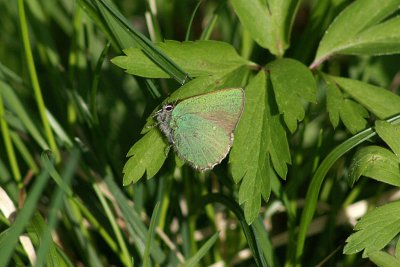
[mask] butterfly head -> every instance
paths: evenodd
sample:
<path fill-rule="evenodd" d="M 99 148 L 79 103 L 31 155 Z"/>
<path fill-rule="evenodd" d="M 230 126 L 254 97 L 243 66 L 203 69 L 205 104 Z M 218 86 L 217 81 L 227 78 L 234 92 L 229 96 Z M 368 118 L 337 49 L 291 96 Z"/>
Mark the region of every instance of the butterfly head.
<path fill-rule="evenodd" d="M 173 111 L 175 106 L 172 104 L 167 104 L 162 107 L 162 109 L 158 110 L 154 115 L 158 123 L 160 130 L 164 133 L 168 140 L 171 144 L 173 143 L 173 139 L 172 134 L 173 136 L 173 131 L 169 124 L 171 120 L 172 112 Z"/>

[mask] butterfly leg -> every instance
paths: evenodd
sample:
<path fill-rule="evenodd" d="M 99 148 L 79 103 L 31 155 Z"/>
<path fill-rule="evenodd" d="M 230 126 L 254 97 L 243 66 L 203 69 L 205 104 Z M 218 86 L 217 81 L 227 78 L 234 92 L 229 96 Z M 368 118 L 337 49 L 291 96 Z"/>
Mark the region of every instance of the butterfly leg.
<path fill-rule="evenodd" d="M 171 144 L 167 146 L 164 151 L 166 157 L 167 155 L 168 157 L 168 154 L 172 146 Z"/>

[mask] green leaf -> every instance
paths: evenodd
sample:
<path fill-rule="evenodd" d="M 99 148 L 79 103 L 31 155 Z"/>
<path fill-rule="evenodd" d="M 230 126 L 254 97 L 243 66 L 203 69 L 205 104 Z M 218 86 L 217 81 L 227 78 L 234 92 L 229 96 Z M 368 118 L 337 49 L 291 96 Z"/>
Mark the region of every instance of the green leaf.
<path fill-rule="evenodd" d="M 378 207 L 369 212 L 356 224 L 355 229 L 357 232 L 351 235 L 346 241 L 347 243 L 344 249 L 344 254 L 353 254 L 364 250 L 363 257 L 380 250 L 386 246 L 400 231 L 400 201 L 395 202 Z"/>
<path fill-rule="evenodd" d="M 350 169 L 348 178 L 349 184 L 353 185 L 362 175 L 382 182 L 397 186 L 400 186 L 400 162 L 398 158 L 390 151 L 384 148 L 377 146 L 369 146 L 361 149 L 356 153 L 352 161 Z"/>
<path fill-rule="evenodd" d="M 235 132 L 235 139 L 229 160 L 234 181 L 238 183 L 242 180 L 239 192 L 239 203 L 244 205 L 244 211 L 246 220 L 249 224 L 255 219 L 258 214 L 261 203 L 261 196 L 266 200 L 268 200 L 271 188 L 270 179 L 272 171 L 271 160 L 276 171 L 281 177 L 285 177 L 287 170 L 286 164 L 290 162 L 290 155 L 285 131 L 280 121 L 280 114 L 272 115 L 269 104 L 272 93 L 271 88 L 267 87 L 265 74 L 262 70 L 254 77 L 246 88 L 246 103 L 242 117 Z"/>
<path fill-rule="evenodd" d="M 373 263 L 380 267 L 387 267 L 400 266 L 400 260 L 394 257 L 388 253 L 383 251 L 379 251 L 375 252 L 368 254 L 368 256 Z"/>
<path fill-rule="evenodd" d="M 385 121 L 376 121 L 376 126 L 375 128 L 378 134 L 392 150 L 396 156 L 400 159 L 400 125 L 393 125 Z"/>
<path fill-rule="evenodd" d="M 261 204 L 261 194 L 268 197 L 271 189 L 268 174 L 269 161 L 266 140 L 267 133 L 265 124 L 267 123 L 265 117 L 267 103 L 266 88 L 266 79 L 265 74 L 262 70 L 250 82 L 245 91 L 246 97 L 245 107 L 242 116 L 236 129 L 234 143 L 230 154 L 229 161 L 234 181 L 238 183 L 242 180 L 239 192 L 239 204 L 244 204 L 244 211 L 246 220 L 249 224 L 257 217 Z"/>
<path fill-rule="evenodd" d="M 227 43 L 215 41 L 203 41 L 189 42 L 165 41 L 165 42 L 155 44 L 159 49 L 180 66 L 192 77 L 205 76 L 232 70 L 249 63 L 246 60 L 240 57 L 232 46 Z M 118 66 L 125 69 L 128 73 L 144 77 L 153 78 L 169 78 L 170 76 L 162 69 L 157 65 L 139 48 L 132 47 L 124 50 L 125 56 L 118 56 L 111 61 Z"/>
<path fill-rule="evenodd" d="M 400 27 L 398 19 L 393 19 L 389 22 L 380 23 L 386 18 L 397 10 L 400 4 L 400 0 L 388 0 L 384 1 L 368 0 L 359 0 L 354 2 L 341 12 L 327 30 L 318 48 L 316 57 L 313 64 L 317 64 L 335 53 L 360 54 L 385 54 L 389 53 L 400 52 L 399 45 L 399 31 Z"/>
<path fill-rule="evenodd" d="M 348 42 L 352 42 L 347 47 L 340 51 L 341 54 L 349 54 L 376 55 L 386 55 L 391 54 L 400 53 L 400 17 L 396 17 L 372 27 L 362 32 Z"/>
<path fill-rule="evenodd" d="M 340 116 L 344 124 L 349 131 L 353 134 L 354 134 L 366 128 L 367 126 L 367 122 L 365 118 L 368 118 L 368 113 L 362 106 L 350 99 L 345 99 L 342 101 L 342 105 L 340 108 Z"/>
<path fill-rule="evenodd" d="M 333 76 L 329 76 L 334 82 L 342 88 L 342 90 L 352 97 L 355 100 L 366 108 L 372 113 L 381 119 L 385 119 L 392 116 L 400 113 L 400 96 L 397 95 L 383 88 L 375 86 L 359 81 L 346 78 L 337 77 Z"/>
<path fill-rule="evenodd" d="M 123 170 L 124 175 L 123 178 L 123 185 L 125 186 L 131 183 L 135 183 L 144 175 L 145 171 L 148 179 L 152 178 L 159 170 L 162 166 L 167 156 L 168 146 L 161 135 L 160 131 L 158 129 L 154 128 L 138 141 L 133 146 L 128 152 L 127 157 L 130 157 L 126 163 Z"/>
<path fill-rule="evenodd" d="M 327 112 L 328 110 L 330 120 L 334 128 L 335 128 L 339 125 L 340 111 L 342 106 L 343 98 L 342 94 L 339 88 L 335 84 L 331 82 L 327 79 L 328 80 L 325 80 L 326 87 L 327 107 Z"/>
<path fill-rule="evenodd" d="M 364 129 L 367 125 L 368 111 L 363 107 L 367 107 L 372 112 L 383 114 L 389 114 L 388 109 L 391 113 L 395 110 L 390 107 L 385 109 L 384 105 L 381 105 L 382 108 L 373 106 L 373 102 L 377 103 L 377 98 L 383 99 L 384 92 L 379 97 L 376 93 L 376 88 L 381 89 L 376 87 L 363 93 L 361 91 L 360 85 L 367 85 L 364 83 L 358 82 L 353 80 L 330 76 L 322 74 L 322 76 L 326 84 L 327 102 L 327 107 L 332 125 L 336 127 L 339 121 L 339 117 L 350 132 L 354 134 Z M 358 101 L 356 102 L 348 98 L 349 94 L 354 99 Z M 342 93 L 338 86 L 339 84 L 343 90 L 346 94 Z M 369 96 L 367 92 L 376 97 L 375 99 Z M 358 103 L 364 104 L 362 106 Z M 384 90 L 387 94 L 386 90 Z"/>
<path fill-rule="evenodd" d="M 250 34 L 255 41 L 262 47 L 269 49 L 272 54 L 282 56 L 289 45 L 289 39 L 292 25 L 299 2 L 298 0 L 289 1 L 273 0 L 264 1 L 256 0 L 249 0 L 245 1 L 239 0 L 232 0 L 231 3 L 234 9 L 245 29 L 250 32 Z"/>
<path fill-rule="evenodd" d="M 284 115 L 284 119 L 291 132 L 295 131 L 297 127 L 297 121 L 301 121 L 304 117 L 305 113 L 304 108 L 304 102 L 316 102 L 316 83 L 310 70 L 300 62 L 292 59 L 280 59 L 268 64 L 267 67 L 270 71 L 270 76 L 279 110 L 280 113 Z"/>

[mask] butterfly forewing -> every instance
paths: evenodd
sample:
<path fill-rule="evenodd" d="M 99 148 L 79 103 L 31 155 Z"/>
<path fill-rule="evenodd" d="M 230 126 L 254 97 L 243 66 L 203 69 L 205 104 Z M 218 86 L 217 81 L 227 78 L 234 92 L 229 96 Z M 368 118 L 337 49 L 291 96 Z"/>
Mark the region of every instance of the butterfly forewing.
<path fill-rule="evenodd" d="M 173 110 L 170 125 L 173 130 L 174 147 L 179 156 L 183 159 L 187 161 L 196 168 L 202 170 L 209 169 L 213 167 L 224 159 L 229 151 L 233 141 L 233 132 L 238 122 L 243 110 L 244 102 L 244 91 L 240 88 L 234 88 L 215 91 L 210 93 L 189 98 L 179 102 Z"/>

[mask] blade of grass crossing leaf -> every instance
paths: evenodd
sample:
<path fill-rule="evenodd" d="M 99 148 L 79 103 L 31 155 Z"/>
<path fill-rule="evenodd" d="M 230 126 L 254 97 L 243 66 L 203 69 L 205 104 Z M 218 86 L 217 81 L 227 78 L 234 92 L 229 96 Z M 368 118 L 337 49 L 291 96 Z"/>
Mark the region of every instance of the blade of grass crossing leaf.
<path fill-rule="evenodd" d="M 13 224 L 9 229 L 7 234 L 4 238 L 0 244 L 0 266 L 6 266 L 12 256 L 13 252 L 18 241 L 19 236 L 22 234 L 32 215 L 37 209 L 36 206 L 40 196 L 41 196 L 44 188 L 47 183 L 49 177 L 47 172 L 45 170 L 36 178 L 32 188 L 31 188 L 25 201 L 24 207 L 22 209 L 18 214 Z"/>
<path fill-rule="evenodd" d="M 57 255 L 47 254 L 50 247 L 52 241 L 51 232 L 57 227 L 58 221 L 58 212 L 60 209 L 62 204 L 62 200 L 64 196 L 64 190 L 62 187 L 58 187 L 53 195 L 51 202 L 50 211 L 47 222 L 47 229 L 44 230 L 41 237 L 40 246 L 37 253 L 37 257 L 36 261 L 35 266 L 43 266 L 46 258 L 51 261 L 56 259 Z M 69 186 L 78 163 L 79 157 L 79 150 L 72 150 L 70 157 L 67 163 L 62 177 L 64 177 L 63 181 L 66 186 Z M 52 164 L 47 154 L 43 153 L 42 156 L 42 160 L 48 164 Z M 46 260 L 46 265 L 49 266 L 50 264 Z M 55 267 L 57 265 L 51 264 Z"/>
<path fill-rule="evenodd" d="M 42 122 L 44 128 L 50 147 L 54 154 L 57 162 L 61 161 L 60 160 L 60 156 L 58 148 L 49 123 L 46 116 L 46 110 L 42 95 L 41 89 L 39 83 L 36 71 L 29 38 L 28 29 L 25 12 L 23 0 L 18 0 L 18 7 L 20 23 L 20 27 L 26 60 L 27 60 L 27 65 L 34 93 Z"/>
<path fill-rule="evenodd" d="M 119 257 L 120 255 L 120 259 L 124 264 L 125 266 L 129 266 L 130 260 L 130 255 L 128 251 L 127 247 L 120 230 L 113 214 L 110 207 L 105 198 L 101 190 L 100 189 L 99 185 L 95 184 L 94 183 L 93 187 L 97 195 L 109 221 L 116 237 L 121 251 L 120 252 Z"/>
<path fill-rule="evenodd" d="M 296 254 L 294 265 L 299 266 L 301 265 L 301 258 L 303 254 L 305 240 L 308 228 L 312 220 L 316 207 L 320 190 L 325 177 L 329 170 L 338 159 L 353 148 L 377 134 L 371 128 L 365 130 L 350 138 L 334 149 L 331 152 L 320 164 L 313 177 L 306 195 L 305 205 L 302 212 L 297 241 Z M 387 121 L 395 124 L 400 123 L 400 115 L 398 115 Z"/>
<path fill-rule="evenodd" d="M 146 267 L 150 267 L 150 253 L 151 245 L 153 241 L 155 232 L 155 229 L 158 223 L 159 219 L 159 212 L 160 202 L 157 202 L 157 203 L 154 208 L 153 213 L 151 217 L 150 224 L 146 238 L 146 244 L 143 257 L 143 266 Z"/>
<path fill-rule="evenodd" d="M 203 246 L 196 252 L 196 254 L 186 261 L 183 265 L 185 267 L 193 267 L 201 260 L 214 244 L 217 240 L 219 236 L 219 232 L 217 232 L 205 242 Z"/>
<path fill-rule="evenodd" d="M 9 130 L 7 122 L 5 118 L 5 112 L 2 97 L 0 94 L 0 121 L 1 131 L 3 138 L 4 144 L 6 149 L 7 157 L 10 163 L 12 173 L 14 178 L 16 182 L 22 186 L 20 183 L 21 181 L 21 176 L 19 168 L 14 150 L 11 139 L 11 134 Z"/>
<path fill-rule="evenodd" d="M 181 84 L 184 84 L 189 78 L 188 74 L 177 65 L 165 54 L 158 48 L 148 39 L 144 35 L 132 28 L 125 18 L 105 0 L 99 0 L 96 4 L 101 5 L 107 10 L 121 26 L 124 30 L 128 32 L 136 43 L 138 47 L 140 47 L 147 56 L 174 79 Z"/>
<path fill-rule="evenodd" d="M 186 32 L 185 41 L 189 41 L 190 39 L 191 30 L 194 18 L 197 12 L 197 11 L 202 3 L 202 0 L 199 0 L 193 11 L 189 22 L 188 27 Z"/>

